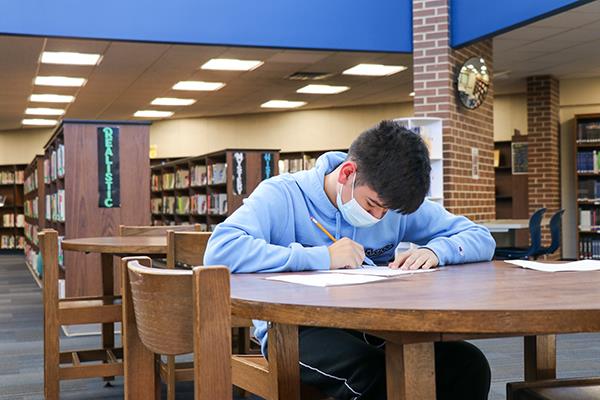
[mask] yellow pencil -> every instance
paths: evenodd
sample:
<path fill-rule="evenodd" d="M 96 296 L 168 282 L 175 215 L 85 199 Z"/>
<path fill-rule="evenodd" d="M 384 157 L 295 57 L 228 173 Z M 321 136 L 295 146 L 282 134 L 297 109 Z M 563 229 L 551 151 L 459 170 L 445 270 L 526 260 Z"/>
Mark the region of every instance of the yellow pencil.
<path fill-rule="evenodd" d="M 310 216 L 311 221 L 321 230 L 334 242 L 338 241 L 321 225 L 314 217 Z"/>

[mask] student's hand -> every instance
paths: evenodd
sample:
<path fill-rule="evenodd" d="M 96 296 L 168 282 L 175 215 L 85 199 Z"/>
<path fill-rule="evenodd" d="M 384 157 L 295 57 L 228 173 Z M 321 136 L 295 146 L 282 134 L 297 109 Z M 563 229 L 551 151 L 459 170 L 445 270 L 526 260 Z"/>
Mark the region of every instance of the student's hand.
<path fill-rule="evenodd" d="M 351 240 L 351 239 L 344 237 L 328 247 L 330 258 L 330 269 L 355 268 L 361 266 L 365 257 L 364 247 L 360 244 Z"/>
<path fill-rule="evenodd" d="M 422 269 L 427 269 L 435 267 L 439 264 L 438 258 L 434 252 L 427 248 L 418 248 L 403 252 L 397 255 L 394 261 L 389 264 L 389 267 L 393 269 L 411 270 Z"/>

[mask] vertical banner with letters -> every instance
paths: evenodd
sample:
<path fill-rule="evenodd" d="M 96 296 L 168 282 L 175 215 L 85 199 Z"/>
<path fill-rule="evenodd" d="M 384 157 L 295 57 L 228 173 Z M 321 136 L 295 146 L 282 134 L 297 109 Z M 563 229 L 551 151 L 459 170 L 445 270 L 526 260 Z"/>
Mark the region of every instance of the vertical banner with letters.
<path fill-rule="evenodd" d="M 274 174 L 274 157 L 273 153 L 268 152 L 270 153 L 264 152 L 266 153 L 262 153 L 261 160 L 261 180 L 264 180 L 269 178 L 273 176 Z"/>
<path fill-rule="evenodd" d="M 119 151 L 119 127 L 98 127 L 97 131 L 98 137 L 98 173 L 99 195 L 99 207 L 104 208 L 120 208 L 120 174 Z"/>
<path fill-rule="evenodd" d="M 233 195 L 242 195 L 246 193 L 246 154 L 243 152 L 236 152 L 232 154 L 234 163 L 233 168 Z"/>

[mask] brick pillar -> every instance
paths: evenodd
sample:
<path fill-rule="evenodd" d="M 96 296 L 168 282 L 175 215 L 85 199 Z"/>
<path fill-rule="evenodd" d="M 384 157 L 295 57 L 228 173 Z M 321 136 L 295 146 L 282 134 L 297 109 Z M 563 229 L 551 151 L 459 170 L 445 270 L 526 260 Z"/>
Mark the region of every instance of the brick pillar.
<path fill-rule="evenodd" d="M 437 117 L 443 119 L 444 195 L 444 205 L 451 212 L 464 215 L 474 220 L 495 219 L 495 199 L 493 159 L 493 89 L 491 84 L 485 102 L 476 110 L 469 110 L 461 105 L 456 93 L 456 75 L 462 63 L 471 57 L 483 57 L 491 75 L 493 71 L 492 40 L 488 39 L 456 50 L 450 47 L 449 15 L 449 0 L 413 0 L 413 27 L 414 111 L 415 117 Z M 472 148 L 477 148 L 479 152 L 479 179 L 472 179 Z"/>
<path fill-rule="evenodd" d="M 543 207 L 547 208 L 546 217 L 550 216 L 560 208 L 560 149 L 559 126 L 559 81 L 551 76 L 535 76 L 527 78 L 528 144 L 528 181 L 529 211 L 530 215 L 537 209 Z M 550 236 L 549 229 L 543 229 L 543 245 L 548 246 L 550 242 Z"/>

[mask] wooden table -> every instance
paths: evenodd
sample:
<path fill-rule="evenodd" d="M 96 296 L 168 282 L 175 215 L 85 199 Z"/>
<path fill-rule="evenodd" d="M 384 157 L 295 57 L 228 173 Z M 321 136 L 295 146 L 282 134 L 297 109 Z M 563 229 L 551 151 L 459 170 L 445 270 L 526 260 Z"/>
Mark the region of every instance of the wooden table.
<path fill-rule="evenodd" d="M 529 219 L 497 219 L 495 220 L 487 220 L 479 222 L 479 223 L 487 228 L 491 232 L 495 239 L 498 247 L 517 247 L 522 246 L 526 247 L 529 240 Z M 549 225 L 550 218 L 543 218 L 541 222 L 542 227 Z"/>
<path fill-rule="evenodd" d="M 388 399 L 435 399 L 434 341 L 482 337 L 525 336 L 525 376 L 528 381 L 555 376 L 555 337 L 534 335 L 600 331 L 600 273 L 546 273 L 518 268 L 502 262 L 490 262 L 446 267 L 437 272 L 396 278 L 364 285 L 322 288 L 265 280 L 266 274 L 237 274 L 231 276 L 232 312 L 234 316 L 272 321 L 269 346 L 278 346 L 277 354 L 280 359 L 269 361 L 278 364 L 280 399 L 299 400 L 298 326 L 315 326 L 353 329 L 370 332 L 386 339 L 386 358 Z"/>
<path fill-rule="evenodd" d="M 139 236 L 122 236 L 100 237 L 76 239 L 66 239 L 62 241 L 62 247 L 64 251 L 75 251 L 89 253 L 101 253 L 102 277 L 102 292 L 104 296 L 112 296 L 114 293 L 114 275 L 113 256 L 141 255 L 166 255 L 167 249 L 167 241 L 166 236 L 149 237 Z M 114 348 L 114 323 L 102 323 L 102 345 L 104 349 Z M 123 325 L 122 338 L 126 335 L 125 328 Z M 127 375 L 127 363 L 124 370 Z M 130 364 L 131 367 L 135 369 L 135 365 Z"/>

